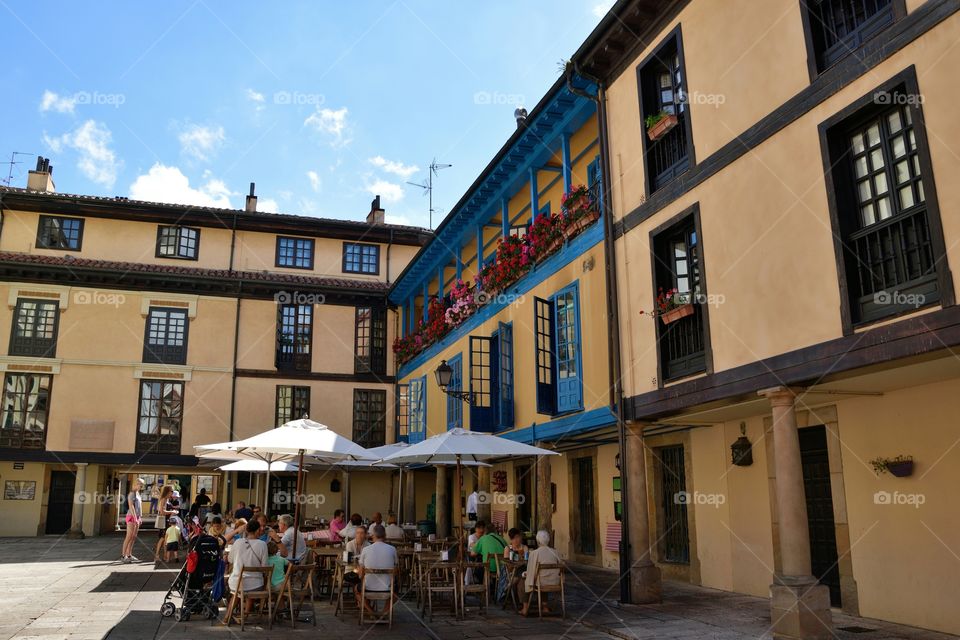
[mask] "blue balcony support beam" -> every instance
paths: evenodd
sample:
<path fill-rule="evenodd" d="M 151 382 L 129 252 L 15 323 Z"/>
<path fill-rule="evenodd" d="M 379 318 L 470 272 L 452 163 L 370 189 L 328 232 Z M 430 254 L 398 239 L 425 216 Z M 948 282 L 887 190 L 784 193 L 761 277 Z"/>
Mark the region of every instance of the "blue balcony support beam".
<path fill-rule="evenodd" d="M 458 244 L 456 251 L 456 279 L 461 281 L 462 277 L 463 264 L 462 257 L 462 246 Z"/>
<path fill-rule="evenodd" d="M 423 299 L 422 320 L 424 324 L 428 321 L 429 298 L 429 281 L 425 281 L 423 285 Z"/>
<path fill-rule="evenodd" d="M 441 265 L 438 269 L 438 298 L 442 298 L 444 294 L 444 276 L 445 266 Z"/>
<path fill-rule="evenodd" d="M 502 198 L 501 203 L 502 234 L 504 238 L 510 235 L 510 231 L 509 201 L 508 198 Z"/>
<path fill-rule="evenodd" d="M 483 264 L 483 250 L 484 246 L 483 237 L 483 224 L 477 226 L 476 230 L 477 258 L 477 268 L 478 273 Z"/>
<path fill-rule="evenodd" d="M 563 132 L 561 139 L 562 166 L 563 188 L 565 194 L 570 192 L 572 184 L 571 152 L 570 147 L 570 132 Z"/>
<path fill-rule="evenodd" d="M 540 212 L 539 200 L 539 193 L 537 179 L 538 169 L 535 167 L 530 167 L 529 172 L 530 195 L 531 199 L 531 209 L 530 222 L 532 223 Z"/>

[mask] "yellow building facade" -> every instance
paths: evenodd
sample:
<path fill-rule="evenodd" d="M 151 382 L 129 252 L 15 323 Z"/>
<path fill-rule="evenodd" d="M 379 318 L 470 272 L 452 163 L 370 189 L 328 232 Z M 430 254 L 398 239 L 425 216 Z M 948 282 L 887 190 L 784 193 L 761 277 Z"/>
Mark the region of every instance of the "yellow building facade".
<path fill-rule="evenodd" d="M 264 505 L 265 481 L 242 473 L 225 474 L 193 455 L 197 445 L 244 438 L 305 414 L 368 447 L 386 444 L 394 439 L 394 360 L 389 348 L 398 323 L 386 300 L 387 288 L 431 234 L 423 229 L 385 224 L 377 197 L 365 223 L 256 212 L 256 196 L 249 196 L 245 210 L 233 211 L 54 193 L 51 176 L 41 161 L 29 177 L 28 189 L 0 189 L 1 334 L 8 351 L 0 358 L 4 381 L 0 444 L 0 473 L 5 517 L 0 535 L 95 534 L 119 527 L 128 485 L 139 476 L 146 480 L 145 504 L 166 483 L 180 489 L 186 508 L 201 488 L 227 511 L 239 500 Z M 326 517 L 348 502 L 347 492 L 386 512 L 394 503 L 379 487 L 389 474 L 354 474 L 349 483 L 339 472 L 311 473 L 305 514 Z M 274 513 L 290 512 L 295 476 L 278 473 L 271 482 L 267 507 Z"/>
<path fill-rule="evenodd" d="M 956 295 L 950 267 L 958 262 L 958 169 L 955 71 L 960 55 L 953 46 L 960 24 L 956 4 L 910 0 L 858 3 L 776 1 L 771 2 L 618 2 L 573 58 L 575 71 L 599 80 L 608 149 L 608 188 L 612 212 L 625 432 L 635 441 L 625 462 L 630 483 L 640 474 L 648 496 L 628 504 L 636 601 L 658 599 L 657 575 L 731 591 L 770 597 L 776 637 L 821 637 L 830 627 L 831 609 L 960 634 L 951 596 L 959 587 L 956 558 L 960 520 L 951 491 L 957 482 L 958 454 L 952 395 L 960 387 Z"/>

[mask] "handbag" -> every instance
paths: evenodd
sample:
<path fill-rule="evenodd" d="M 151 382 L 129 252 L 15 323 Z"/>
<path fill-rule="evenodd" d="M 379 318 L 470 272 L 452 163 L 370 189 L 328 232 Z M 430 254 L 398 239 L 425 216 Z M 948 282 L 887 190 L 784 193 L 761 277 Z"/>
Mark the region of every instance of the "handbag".
<path fill-rule="evenodd" d="M 154 526 L 158 529 L 162 529 L 164 530 L 167 528 L 166 517 L 165 515 L 158 515 L 156 521 L 156 525 Z"/>

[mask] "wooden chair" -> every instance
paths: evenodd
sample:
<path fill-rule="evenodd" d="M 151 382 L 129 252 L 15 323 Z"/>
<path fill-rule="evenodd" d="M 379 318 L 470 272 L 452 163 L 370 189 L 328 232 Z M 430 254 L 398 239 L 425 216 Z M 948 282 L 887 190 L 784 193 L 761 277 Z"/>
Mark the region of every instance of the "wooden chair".
<path fill-rule="evenodd" d="M 466 584 L 465 579 L 460 589 L 460 606 L 461 614 L 465 616 L 466 609 L 465 604 L 465 599 L 468 594 L 477 594 L 480 608 L 485 614 L 489 606 L 489 561 L 482 562 L 469 562 L 462 564 L 465 578 L 468 572 L 474 572 L 474 574 L 479 570 L 483 577 L 479 583 Z"/>
<path fill-rule="evenodd" d="M 564 590 L 565 574 L 565 565 L 557 563 L 553 564 L 538 564 L 534 580 L 534 590 L 528 595 L 528 600 L 532 600 L 535 593 L 537 600 L 537 604 L 539 617 L 543 618 L 543 594 L 550 593 L 559 593 L 561 605 L 561 617 L 565 619 L 565 594 Z M 542 573 L 548 571 L 558 571 L 558 579 L 557 584 L 542 584 Z"/>
<path fill-rule="evenodd" d="M 239 616 L 241 631 L 244 630 L 247 600 L 261 603 L 261 614 L 263 603 L 266 601 L 268 629 L 272 629 L 273 614 L 272 609 L 273 595 L 270 589 L 271 579 L 273 571 L 273 567 L 262 567 L 246 566 L 241 569 L 237 589 L 232 596 L 228 606 L 225 623 L 228 627 L 232 622 L 235 609 L 239 604 Z M 255 574 L 261 575 L 263 582 L 261 587 L 250 590 L 244 590 L 244 576 Z"/>
<path fill-rule="evenodd" d="M 346 571 L 344 566 L 338 562 L 337 575 L 337 579 L 335 587 L 335 593 L 336 601 L 335 616 L 343 612 L 356 607 L 355 588 L 354 584 L 348 584 L 345 580 Z"/>
<path fill-rule="evenodd" d="M 439 598 L 446 594 L 450 595 L 454 617 L 459 618 L 458 603 L 458 587 L 459 573 L 455 564 L 437 562 L 425 565 L 425 615 L 429 615 L 429 620 L 432 621 L 434 609 L 433 602 L 435 597 Z"/>
<path fill-rule="evenodd" d="M 315 565 L 293 565 L 289 566 L 276 598 L 275 611 L 278 615 L 286 603 L 289 607 L 289 611 L 292 628 L 295 628 L 296 619 L 302 610 L 303 605 L 309 597 L 312 624 L 316 627 L 317 623 L 317 615 L 315 607 L 315 594 L 313 582 L 315 571 Z"/>
<path fill-rule="evenodd" d="M 508 605 L 512 605 L 515 611 L 519 612 L 521 607 L 517 591 L 518 586 L 522 580 L 521 571 L 518 571 L 516 566 L 509 564 L 502 556 L 496 555 L 496 574 L 493 578 L 495 584 L 499 584 L 499 575 L 502 570 L 508 572 L 508 582 L 507 593 L 504 598 L 502 609 L 505 611 Z"/>
<path fill-rule="evenodd" d="M 411 584 L 411 589 L 415 592 L 417 608 L 426 611 L 426 579 L 427 565 L 435 562 L 439 562 L 440 556 L 438 553 L 433 553 L 426 550 L 415 555 L 413 562 L 413 572 Z"/>
<path fill-rule="evenodd" d="M 364 625 L 364 616 L 370 614 L 366 612 L 366 603 L 386 602 L 385 609 L 375 616 L 370 624 L 388 624 L 388 629 L 392 629 L 394 602 L 393 603 L 396 569 L 365 569 L 360 588 L 361 598 L 359 624 Z M 389 576 L 389 589 L 385 591 L 367 591 L 367 577 L 376 575 Z M 375 608 L 376 604 L 371 605 Z"/>

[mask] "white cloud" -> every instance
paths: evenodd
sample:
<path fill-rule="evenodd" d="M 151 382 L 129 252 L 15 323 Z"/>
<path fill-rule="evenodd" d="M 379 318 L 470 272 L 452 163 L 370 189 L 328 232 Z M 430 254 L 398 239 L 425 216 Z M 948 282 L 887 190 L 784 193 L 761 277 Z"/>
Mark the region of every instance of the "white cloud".
<path fill-rule="evenodd" d="M 79 153 L 77 167 L 89 180 L 108 188 L 112 188 L 122 164 L 111 147 L 112 135 L 107 126 L 91 119 L 83 123 L 75 130 L 54 138 L 44 134 L 44 141 L 54 153 L 60 153 L 69 148 Z"/>
<path fill-rule="evenodd" d="M 274 213 L 279 213 L 279 204 L 275 199 L 269 198 L 258 198 L 257 210 L 261 212 Z"/>
<path fill-rule="evenodd" d="M 55 111 L 61 113 L 73 113 L 77 100 L 75 96 L 61 96 L 54 92 L 49 90 L 45 90 L 41 100 L 40 107 L 41 112 Z"/>
<path fill-rule="evenodd" d="M 406 179 L 419 171 L 419 167 L 415 165 L 406 165 L 401 162 L 388 160 L 379 155 L 369 159 L 370 163 L 380 168 L 389 173 L 391 173 Z"/>
<path fill-rule="evenodd" d="M 312 170 L 308 170 L 306 173 L 311 187 L 314 192 L 319 192 L 322 187 L 322 181 L 320 177 L 316 171 Z"/>
<path fill-rule="evenodd" d="M 252 89 L 248 88 L 246 91 L 246 95 L 248 99 L 254 102 L 262 103 L 265 101 L 265 97 L 263 93 L 258 92 Z"/>
<path fill-rule="evenodd" d="M 404 196 L 404 191 L 402 185 L 390 182 L 382 179 L 379 179 L 366 186 L 366 191 L 375 196 L 380 195 L 384 203 L 396 203 L 402 200 Z"/>
<path fill-rule="evenodd" d="M 208 172 L 204 174 L 206 182 L 196 188 L 190 186 L 188 177 L 177 167 L 164 165 L 158 162 L 154 164 L 146 174 L 140 174 L 130 186 L 130 197 L 134 199 L 179 204 L 227 208 L 233 208 L 230 198 L 233 194 L 222 180 L 212 178 Z"/>
<path fill-rule="evenodd" d="M 603 18 L 614 4 L 613 0 L 602 0 L 595 4 L 592 9 L 593 14 L 598 18 Z"/>
<path fill-rule="evenodd" d="M 199 160 L 206 161 L 219 150 L 225 140 L 225 132 L 223 126 L 209 127 L 197 125 L 190 125 L 177 136 L 180 143 L 182 152 Z"/>
<path fill-rule="evenodd" d="M 347 120 L 348 108 L 344 107 L 336 110 L 327 108 L 319 109 L 306 118 L 304 125 L 312 128 L 328 137 L 332 146 L 337 147 L 345 146 L 351 142 L 349 125 Z"/>
<path fill-rule="evenodd" d="M 407 216 L 393 214 L 389 213 L 385 213 L 385 222 L 388 224 L 392 224 L 410 226 L 414 226 L 414 223 Z"/>

